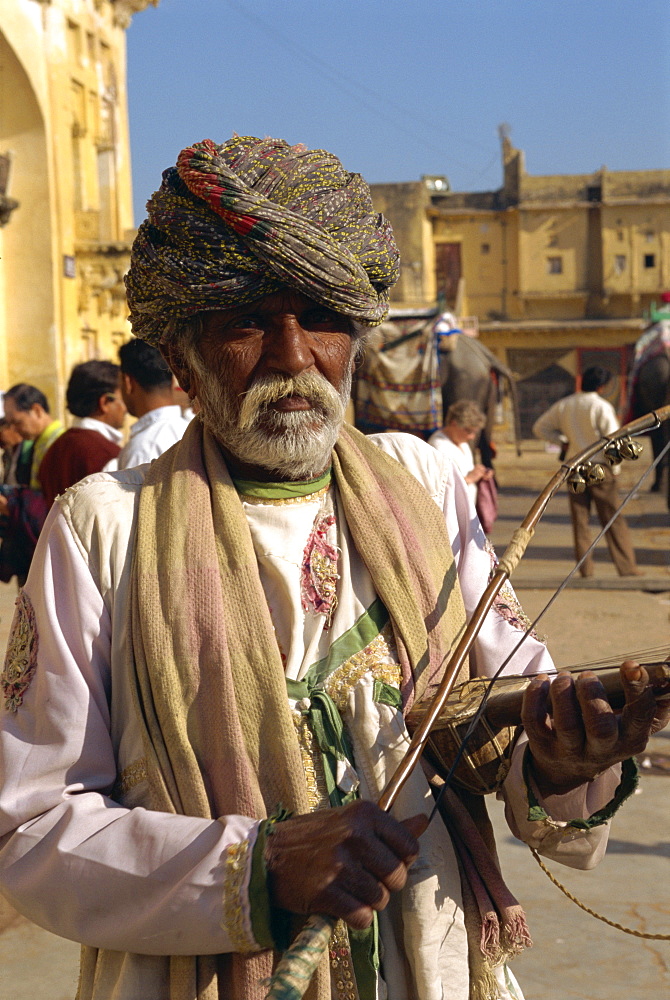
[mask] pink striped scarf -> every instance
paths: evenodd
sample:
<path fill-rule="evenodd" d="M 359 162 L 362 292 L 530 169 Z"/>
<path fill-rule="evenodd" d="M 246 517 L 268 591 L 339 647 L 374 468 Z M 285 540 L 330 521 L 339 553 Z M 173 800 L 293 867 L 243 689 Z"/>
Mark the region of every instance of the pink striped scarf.
<path fill-rule="evenodd" d="M 264 819 L 279 803 L 298 813 L 308 809 L 303 766 L 287 700 L 283 668 L 261 582 L 247 520 L 216 441 L 196 419 L 180 442 L 153 463 L 141 488 L 131 585 L 132 675 L 145 745 L 153 808 L 208 818 L 235 813 Z M 465 616 L 443 515 L 415 478 L 352 427 L 342 429 L 333 457 L 335 479 L 352 537 L 393 620 L 404 673 L 404 695 L 407 706 L 435 684 L 448 651 L 464 626 Z M 170 1000 L 261 1000 L 275 957 L 269 952 L 170 958 Z M 328 961 L 319 970 L 307 996 L 324 1000 L 330 997 Z"/>

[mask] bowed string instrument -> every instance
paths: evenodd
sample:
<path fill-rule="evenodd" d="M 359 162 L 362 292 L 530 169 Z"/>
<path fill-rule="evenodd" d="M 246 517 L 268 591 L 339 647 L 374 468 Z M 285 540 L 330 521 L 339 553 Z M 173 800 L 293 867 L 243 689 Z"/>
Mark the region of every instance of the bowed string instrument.
<path fill-rule="evenodd" d="M 456 681 L 495 599 L 518 565 L 548 504 L 564 483 L 576 494 L 604 480 L 603 466 L 591 460 L 600 453 L 610 465 L 639 458 L 643 448 L 637 437 L 659 427 L 670 415 L 670 404 L 624 425 L 618 431 L 600 438 L 569 461 L 563 462 L 533 503 L 525 518 L 516 530 L 447 663 L 439 686 L 431 702 L 414 706 L 406 719 L 411 738 L 406 754 L 377 802 L 381 809 L 389 812 L 424 751 L 443 779 L 441 795 L 457 773 L 459 782 L 479 794 L 494 789 L 504 780 L 506 763 L 518 731 L 522 698 L 530 677 L 501 677 L 502 671 L 577 569 L 578 563 L 493 677 L 476 679 L 456 687 Z M 336 919 L 313 914 L 280 961 L 270 983 L 267 1000 L 301 1000 L 329 941 Z M 670 699 L 670 662 L 666 659 L 643 664 L 656 698 Z M 613 708 L 623 705 L 623 692 L 617 671 L 608 670 L 600 677 Z M 670 935 L 646 935 L 620 926 L 588 909 L 557 882 L 533 850 L 534 856 L 555 884 L 586 911 L 612 925 L 637 936 L 668 940 Z M 598 534 L 585 556 L 590 552 L 648 474 L 662 460 L 669 443 L 640 478 L 609 523 Z M 431 819 L 440 805 L 436 800 Z M 465 754 L 471 741 L 474 747 Z"/>

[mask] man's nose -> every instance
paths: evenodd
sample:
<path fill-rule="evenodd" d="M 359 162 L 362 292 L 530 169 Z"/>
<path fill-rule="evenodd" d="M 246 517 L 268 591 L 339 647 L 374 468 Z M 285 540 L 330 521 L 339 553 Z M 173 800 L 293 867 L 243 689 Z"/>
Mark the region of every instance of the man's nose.
<path fill-rule="evenodd" d="M 265 361 L 269 370 L 292 376 L 300 374 L 314 365 L 314 358 L 311 347 L 311 334 L 302 327 L 296 316 L 291 315 L 282 315 L 273 324 L 266 342 Z"/>

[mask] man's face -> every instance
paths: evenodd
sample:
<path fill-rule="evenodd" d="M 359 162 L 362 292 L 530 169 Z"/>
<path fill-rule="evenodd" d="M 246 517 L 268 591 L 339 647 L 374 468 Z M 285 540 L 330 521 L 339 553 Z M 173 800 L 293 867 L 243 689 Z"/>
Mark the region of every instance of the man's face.
<path fill-rule="evenodd" d="M 193 390 L 202 408 L 203 420 L 230 453 L 241 463 L 265 470 L 273 470 L 287 479 L 303 479 L 319 474 L 328 463 L 330 452 L 338 433 L 349 396 L 355 344 L 350 320 L 295 292 L 283 291 L 265 297 L 248 306 L 205 313 L 203 335 L 189 358 Z"/>
<path fill-rule="evenodd" d="M 452 420 L 447 426 L 447 433 L 454 443 L 459 444 L 466 443 L 470 443 L 474 441 L 480 433 L 479 429 L 471 427 L 464 427 Z"/>
<path fill-rule="evenodd" d="M 44 428 L 45 411 L 39 404 L 35 404 L 28 410 L 18 410 L 11 398 L 5 398 L 4 404 L 5 408 L 5 417 L 9 425 L 13 427 L 21 436 L 25 440 L 35 440 Z"/>
<path fill-rule="evenodd" d="M 100 419 L 112 427 L 119 430 L 123 427 L 127 412 L 127 408 L 122 397 L 121 384 L 121 375 L 119 375 L 119 382 L 115 392 L 106 394 L 100 401 Z"/>
<path fill-rule="evenodd" d="M 15 448 L 23 439 L 16 429 L 11 425 L 4 423 L 0 425 L 0 446 L 3 450 Z"/>

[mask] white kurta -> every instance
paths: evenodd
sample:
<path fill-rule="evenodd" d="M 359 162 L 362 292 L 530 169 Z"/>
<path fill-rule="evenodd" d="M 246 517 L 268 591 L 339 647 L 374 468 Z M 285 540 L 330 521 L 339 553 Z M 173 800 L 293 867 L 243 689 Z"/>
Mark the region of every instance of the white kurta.
<path fill-rule="evenodd" d="M 449 436 L 441 430 L 437 430 L 428 440 L 428 443 L 454 463 L 464 478 L 475 468 L 475 463 L 472 449 L 467 442 L 459 444 L 451 440 Z M 474 502 L 476 502 L 477 492 L 477 483 L 467 483 L 468 490 Z"/>
<path fill-rule="evenodd" d="M 189 422 L 184 420 L 181 407 L 175 404 L 158 407 L 146 413 L 137 419 L 130 429 L 128 442 L 122 449 L 118 457 L 118 469 L 126 469 L 148 463 L 161 455 L 181 439 Z M 108 467 L 104 471 L 114 471 Z"/>
<path fill-rule="evenodd" d="M 32 605 L 39 644 L 34 653 L 35 674 L 16 711 L 0 711 L 0 885 L 11 902 L 31 919 L 55 933 L 97 947 L 127 952 L 116 997 L 161 997 L 160 965 L 151 956 L 254 950 L 248 894 L 251 851 L 259 823 L 245 816 L 225 816 L 213 821 L 138 808 L 144 791 L 143 751 L 126 674 L 130 569 L 137 502 L 146 467 L 113 474 L 98 474 L 68 490 L 53 507 L 34 557 L 25 593 Z M 353 547 L 334 489 L 324 496 L 295 504 L 245 503 L 261 575 L 289 678 L 301 679 L 367 611 L 376 598 L 371 579 Z M 382 934 L 391 943 L 390 923 L 402 909 L 405 940 L 415 983 L 406 985 L 389 943 L 385 969 L 393 1000 L 441 998 L 447 976 L 451 1000 L 467 998 L 467 971 L 458 879 L 451 844 L 434 822 L 422 839 L 422 851 L 407 888 L 381 920 Z M 392 646 L 376 640 L 327 675 L 351 735 L 362 795 L 376 798 L 402 753 L 407 739 L 396 710 L 374 701 L 374 677 L 393 678 L 396 667 Z M 492 562 L 463 480 L 435 450 L 410 435 L 377 435 L 375 441 L 413 473 L 443 510 L 468 614 L 473 610 L 489 576 Z M 591 867 L 605 850 L 607 826 L 581 831 L 566 827 L 567 820 L 588 817 L 608 801 L 619 779 L 615 769 L 579 790 L 543 803 L 554 822 L 530 822 L 518 748 L 504 790 L 511 830 L 546 855 L 577 867 Z M 519 638 L 509 593 L 506 606 L 490 612 L 472 655 L 477 674 L 490 675 Z M 543 644 L 530 638 L 506 670 L 519 673 L 553 669 Z M 429 807 L 429 794 L 420 771 L 402 795 L 396 811 L 400 817 Z M 303 556 L 308 549 L 321 558 L 321 573 L 310 578 Z M 452 922 L 443 945 L 429 936 Z M 242 845 L 233 868 L 227 863 L 232 845 Z"/>

